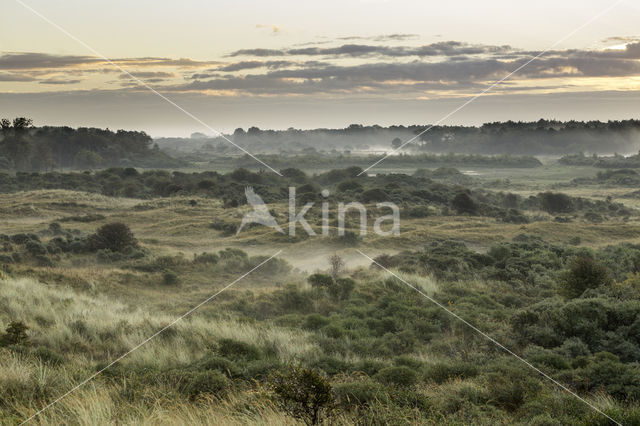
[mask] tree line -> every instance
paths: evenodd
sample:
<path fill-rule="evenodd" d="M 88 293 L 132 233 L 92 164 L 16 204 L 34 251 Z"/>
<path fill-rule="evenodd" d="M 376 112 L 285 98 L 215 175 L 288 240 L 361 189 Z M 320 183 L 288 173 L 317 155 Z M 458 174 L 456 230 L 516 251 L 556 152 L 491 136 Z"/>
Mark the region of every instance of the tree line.
<path fill-rule="evenodd" d="M 143 166 L 147 163 L 156 167 L 171 166 L 177 166 L 178 162 L 163 154 L 154 146 L 152 138 L 143 131 L 114 130 L 82 127 L 75 129 L 67 126 L 57 127 L 48 126 L 34 127 L 32 119 L 24 117 L 18 117 L 11 120 L 5 118 L 0 120 L 0 168 L 19 171 L 48 171 L 58 168 L 95 168 L 120 165 L 136 165 Z"/>

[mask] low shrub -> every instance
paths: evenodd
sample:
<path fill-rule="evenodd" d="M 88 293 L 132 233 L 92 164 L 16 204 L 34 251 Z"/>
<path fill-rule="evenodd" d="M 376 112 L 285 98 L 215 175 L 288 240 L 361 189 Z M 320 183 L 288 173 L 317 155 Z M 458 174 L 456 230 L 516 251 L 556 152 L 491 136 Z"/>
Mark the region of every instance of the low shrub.
<path fill-rule="evenodd" d="M 405 366 L 398 366 L 396 367 L 388 367 L 378 372 L 374 377 L 375 380 L 384 384 L 405 387 L 412 386 L 416 384 L 418 380 L 418 374 L 412 369 Z"/>
<path fill-rule="evenodd" d="M 349 409 L 356 407 L 362 407 L 377 404 L 384 404 L 388 402 L 388 396 L 383 385 L 370 380 L 363 381 L 340 383 L 333 386 L 333 391 L 337 404 L 344 408 Z"/>

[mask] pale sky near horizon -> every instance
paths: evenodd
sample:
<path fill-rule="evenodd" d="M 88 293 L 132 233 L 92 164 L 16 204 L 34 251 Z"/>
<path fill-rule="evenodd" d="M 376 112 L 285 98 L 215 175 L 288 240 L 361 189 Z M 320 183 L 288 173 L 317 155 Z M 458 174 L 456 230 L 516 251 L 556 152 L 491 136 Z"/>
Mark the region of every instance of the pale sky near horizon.
<path fill-rule="evenodd" d="M 547 1 L 515 3 L 511 1 L 462 1 L 432 2 L 408 0 L 246 1 L 121 1 L 68 1 L 22 0 L 43 15 L 175 101 L 214 128 L 224 131 L 256 125 L 262 128 L 344 127 L 350 124 L 420 124 L 432 122 L 606 9 L 613 1 Z M 0 116 L 28 115 L 40 124 L 142 129 L 155 136 L 186 135 L 197 130 L 212 133 L 134 83 L 121 72 L 13 0 L 5 0 L 0 18 Z M 447 120 L 447 124 L 477 124 L 487 121 L 546 118 L 607 119 L 637 118 L 640 95 L 640 2 L 625 1 L 559 45 L 493 92 Z"/>

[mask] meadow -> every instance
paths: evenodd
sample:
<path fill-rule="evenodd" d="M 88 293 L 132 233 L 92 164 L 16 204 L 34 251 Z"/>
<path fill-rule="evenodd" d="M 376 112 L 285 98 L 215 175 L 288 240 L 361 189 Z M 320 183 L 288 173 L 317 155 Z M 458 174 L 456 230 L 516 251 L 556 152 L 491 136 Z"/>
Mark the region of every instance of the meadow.
<path fill-rule="evenodd" d="M 539 167 L 416 168 L 357 178 L 358 168 L 309 172 L 288 168 L 282 183 L 266 173 L 240 169 L 227 173 L 152 171 L 111 168 L 90 173 L 1 175 L 0 222 L 0 424 L 176 424 L 524 424 L 543 425 L 640 424 L 640 216 L 633 186 L 597 174 L 603 170 L 591 165 L 569 166 L 545 159 Z M 389 199 L 401 206 L 401 228 L 398 236 L 358 235 L 359 218 L 348 215 L 346 236 L 339 237 L 332 216 L 330 236 L 309 237 L 300 228 L 295 238 L 258 225 L 235 234 L 243 215 L 252 209 L 242 199 L 245 186 L 254 187 L 284 227 L 288 208 L 283 187 L 296 186 L 300 202 L 321 202 L 320 189 L 330 189 L 332 203 L 355 200 L 375 211 L 375 203 Z M 530 367 L 463 322 L 460 317 L 528 361 Z M 306 216 L 312 227 L 319 231 L 321 220 L 317 205 Z"/>

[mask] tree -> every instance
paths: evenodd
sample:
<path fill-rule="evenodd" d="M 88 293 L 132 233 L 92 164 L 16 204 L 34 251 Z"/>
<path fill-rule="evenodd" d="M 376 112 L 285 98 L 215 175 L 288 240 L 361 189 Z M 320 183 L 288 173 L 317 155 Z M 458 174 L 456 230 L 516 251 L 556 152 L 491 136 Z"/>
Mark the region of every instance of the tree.
<path fill-rule="evenodd" d="M 271 387 L 279 399 L 280 406 L 291 415 L 296 418 L 300 419 L 309 425 L 315 425 L 319 423 L 322 410 L 328 408 L 333 400 L 331 386 L 327 380 L 319 374 L 313 370 L 296 366 L 291 366 L 285 372 L 276 374 L 271 381 Z"/>
<path fill-rule="evenodd" d="M 32 120 L 24 117 L 18 117 L 13 120 L 12 127 L 9 124 L 9 120 L 3 119 L 0 125 L 5 136 L 2 148 L 7 157 L 13 162 L 14 166 L 17 170 L 24 170 L 29 168 L 29 159 L 32 147 L 30 142 L 27 138 L 27 131 L 32 124 Z"/>
<path fill-rule="evenodd" d="M 89 247 L 93 250 L 107 249 L 116 252 L 122 251 L 128 247 L 133 247 L 137 246 L 137 241 L 130 229 L 126 224 L 118 222 L 107 224 L 102 226 L 92 235 L 88 238 Z"/>
<path fill-rule="evenodd" d="M 316 273 L 309 276 L 307 280 L 311 286 L 315 289 L 327 289 L 334 284 L 333 278 L 329 275 L 324 274 L 320 273 Z"/>
<path fill-rule="evenodd" d="M 333 255 L 329 257 L 329 261 L 331 269 L 331 276 L 332 276 L 334 280 L 338 278 L 340 273 L 345 266 L 345 262 L 344 261 L 341 257 L 336 254 Z"/>
<path fill-rule="evenodd" d="M 544 192 L 538 195 L 538 196 L 542 210 L 543 210 L 551 214 L 556 213 L 565 213 L 573 211 L 573 204 L 571 199 L 568 195 L 561 193 Z"/>
<path fill-rule="evenodd" d="M 452 206 L 458 214 L 462 214 L 466 213 L 473 214 L 477 211 L 477 205 L 469 195 L 465 192 L 460 192 L 453 198 L 452 202 Z"/>
<path fill-rule="evenodd" d="M 397 137 L 392 140 L 391 145 L 394 149 L 397 149 L 401 147 L 402 145 L 402 140 L 399 138 Z"/>
<path fill-rule="evenodd" d="M 51 150 L 48 145 L 41 143 L 36 146 L 32 155 L 31 165 L 38 170 L 43 170 L 48 171 L 53 169 L 56 163 L 53 157 L 53 154 Z"/>
<path fill-rule="evenodd" d="M 560 282 L 560 289 L 562 294 L 569 298 L 575 298 L 581 296 L 587 289 L 596 288 L 605 285 L 611 284 L 612 278 L 608 269 L 604 265 L 597 263 L 591 256 L 582 255 L 576 257 L 570 264 L 568 269 L 561 275 Z"/>

